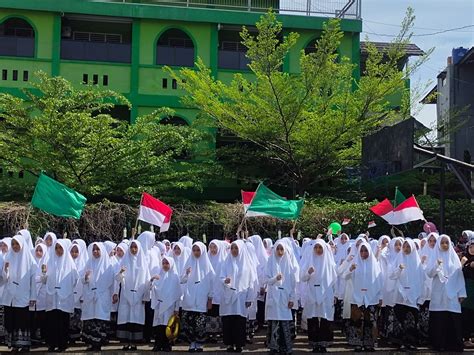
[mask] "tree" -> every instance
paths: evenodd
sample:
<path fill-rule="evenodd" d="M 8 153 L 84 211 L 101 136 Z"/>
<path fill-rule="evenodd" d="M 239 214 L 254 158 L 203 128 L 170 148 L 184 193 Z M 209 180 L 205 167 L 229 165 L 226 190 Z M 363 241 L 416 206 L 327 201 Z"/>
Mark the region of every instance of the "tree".
<path fill-rule="evenodd" d="M 399 70 L 400 63 L 405 55 L 405 47 L 411 36 L 409 32 L 414 20 L 413 12 L 409 9 L 400 34 L 388 51 L 381 53 L 373 46 L 368 47 L 369 55 L 364 75 L 358 81 L 353 75 L 355 65 L 346 57 L 338 58 L 337 50 L 343 36 L 338 20 L 329 20 L 325 25 L 322 36 L 316 43 L 316 50 L 308 55 L 301 51 L 300 62 L 301 72 L 297 74 L 284 73 L 281 69 L 285 58 L 298 39 L 298 34 L 293 32 L 282 37 L 282 25 L 271 11 L 256 24 L 258 33 L 255 37 L 244 27 L 241 33 L 242 42 L 247 48 L 247 56 L 250 61 L 249 67 L 254 75 L 254 80 L 247 80 L 240 74 L 235 74 L 231 83 L 227 85 L 215 79 L 202 60 L 197 59 L 197 70 L 184 68 L 178 72 L 167 69 L 182 85 L 187 94 L 183 101 L 188 105 L 199 109 L 207 120 L 207 124 L 214 124 L 220 129 L 234 135 L 252 149 L 240 150 L 240 154 L 262 163 L 270 169 L 261 173 L 285 186 L 297 186 L 299 194 L 313 188 L 319 181 L 340 175 L 347 166 L 358 165 L 361 152 L 361 137 L 379 128 L 384 124 L 409 117 L 409 93 L 406 87 L 406 78 L 423 62 L 424 58 L 405 70 Z M 390 107 L 387 97 L 400 91 L 405 95 L 404 106 L 397 112 Z M 243 177 L 251 178 L 256 175 L 248 175 L 245 169 Z"/>
<path fill-rule="evenodd" d="M 204 159 L 198 164 L 193 164 L 192 160 L 182 158 L 183 154 L 190 151 L 203 137 L 203 133 L 192 128 L 158 124 L 159 120 L 173 114 L 170 110 L 164 109 L 147 116 L 138 118 L 134 124 L 111 117 L 111 109 L 116 105 L 131 105 L 123 96 L 111 91 L 91 86 L 76 89 L 66 80 L 60 77 L 48 77 L 45 73 L 39 72 L 31 90 L 24 90 L 24 98 L 0 93 L 0 165 L 5 169 L 22 170 L 37 176 L 42 169 L 56 179 L 93 198 L 106 197 L 121 199 L 144 190 L 162 195 L 168 195 L 178 189 L 201 189 L 203 181 L 207 174 L 208 161 Z"/>

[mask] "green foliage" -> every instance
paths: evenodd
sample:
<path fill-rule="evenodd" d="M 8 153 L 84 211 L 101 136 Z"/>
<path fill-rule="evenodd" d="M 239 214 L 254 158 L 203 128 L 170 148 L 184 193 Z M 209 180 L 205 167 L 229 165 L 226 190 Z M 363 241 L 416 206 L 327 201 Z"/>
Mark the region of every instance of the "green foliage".
<path fill-rule="evenodd" d="M 60 77 L 51 78 L 40 71 L 33 90 L 24 90 L 25 99 L 7 94 L 0 94 L 0 114 L 3 119 L 0 123 L 0 165 L 5 169 L 16 171 L 23 170 L 37 176 L 43 170 L 56 179 L 92 198 L 99 196 L 106 196 L 123 199 L 127 195 L 139 193 L 144 190 L 162 195 L 177 189 L 200 189 L 208 167 L 206 160 L 193 165 L 190 160 L 184 160 L 180 158 L 203 138 L 203 133 L 195 129 L 158 124 L 160 119 L 173 113 L 169 110 L 164 109 L 140 118 L 132 125 L 114 118 L 109 113 L 115 104 L 130 105 L 123 96 L 108 90 L 101 90 L 90 85 L 77 90 L 66 80 Z"/>
<path fill-rule="evenodd" d="M 103 201 L 95 204 L 88 204 L 80 220 L 58 218 L 44 213 L 36 209 L 32 211 L 29 220 L 30 229 L 34 235 L 42 235 L 50 229 L 60 234 L 67 232 L 70 237 L 77 233 L 87 240 L 110 239 L 118 241 L 123 238 L 123 229 L 127 228 L 130 238 L 130 229 L 134 226 L 138 207 Z M 368 221 L 375 221 L 377 226 L 368 230 L 375 239 L 384 234 L 390 234 L 390 226 L 369 211 L 369 207 L 375 205 L 377 201 L 352 203 L 339 199 L 319 198 L 307 200 L 301 217 L 295 227 L 302 232 L 302 237 L 314 237 L 321 233 L 334 221 L 341 223 L 344 218 L 351 218 L 351 223 L 343 227 L 343 232 L 349 233 L 354 237 L 367 231 Z M 241 203 L 226 204 L 211 202 L 172 204 L 174 210 L 170 232 L 163 236 L 173 240 L 187 233 L 195 239 L 202 239 L 203 234 L 207 234 L 207 241 L 225 236 L 234 236 L 241 221 L 243 211 Z M 446 233 L 455 239 L 465 230 L 473 229 L 474 221 L 474 205 L 467 200 L 446 200 Z M 28 206 L 15 203 L 0 203 L 0 233 L 10 235 L 22 228 L 28 212 Z M 291 228 L 291 222 L 259 217 L 261 218 L 249 218 L 244 225 L 250 232 L 275 239 L 279 229 L 284 236 Z M 439 225 L 439 200 L 425 195 L 417 198 L 427 220 Z M 416 237 L 422 230 L 423 221 L 410 222 L 407 226 L 399 227 L 406 236 Z M 222 232 L 213 235 L 213 226 L 218 226 Z M 142 228 L 149 228 L 144 223 Z"/>
<path fill-rule="evenodd" d="M 183 99 L 187 105 L 197 108 L 209 119 L 206 124 L 215 124 L 219 128 L 236 136 L 243 144 L 237 145 L 237 151 L 255 161 L 253 173 L 237 168 L 243 162 L 238 159 L 225 159 L 233 154 L 223 155 L 223 162 L 230 166 L 231 174 L 235 171 L 239 178 L 257 180 L 255 172 L 259 170 L 259 163 L 264 160 L 270 182 L 286 186 L 296 185 L 299 193 L 313 189 L 319 181 L 341 175 L 345 167 L 359 164 L 361 137 L 377 129 L 383 124 L 408 117 L 410 109 L 402 108 L 399 113 L 392 110 L 386 98 L 395 93 L 408 93 L 405 81 L 416 65 L 409 70 L 401 71 L 398 64 L 405 55 L 404 46 L 409 39 L 408 33 L 415 18 L 409 10 L 401 34 L 389 51 L 380 54 L 374 46 L 368 46 L 369 55 L 365 74 L 358 82 L 353 76 L 355 65 L 346 57 L 338 58 L 337 50 L 343 36 L 338 19 L 328 20 L 321 37 L 316 44 L 316 51 L 306 55 L 302 50 L 300 60 L 301 73 L 295 74 L 281 72 L 282 65 L 291 48 L 295 45 L 299 35 L 293 32 L 282 37 L 282 25 L 271 11 L 256 24 L 259 33 L 254 37 L 245 27 L 241 33 L 242 43 L 248 48 L 247 55 L 251 63 L 249 67 L 256 78 L 248 81 L 242 74 L 235 74 L 232 82 L 227 84 L 215 79 L 200 58 L 196 64 L 197 70 L 184 68 L 177 73 L 168 67 L 168 72 L 181 83 L 188 95 Z"/>

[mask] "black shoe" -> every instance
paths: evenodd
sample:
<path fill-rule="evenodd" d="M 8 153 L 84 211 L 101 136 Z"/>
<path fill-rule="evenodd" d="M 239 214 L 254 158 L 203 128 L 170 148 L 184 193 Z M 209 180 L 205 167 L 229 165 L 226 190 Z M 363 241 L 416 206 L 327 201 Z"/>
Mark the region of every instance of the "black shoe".
<path fill-rule="evenodd" d="M 235 349 L 235 353 L 240 353 L 244 350 L 240 347 L 236 347 Z"/>
<path fill-rule="evenodd" d="M 132 351 L 136 351 L 137 350 L 137 346 L 133 345 L 134 346 L 130 346 L 129 349 Z"/>
<path fill-rule="evenodd" d="M 202 352 L 203 352 L 203 348 L 196 348 L 195 351 L 199 353 Z"/>
<path fill-rule="evenodd" d="M 160 351 L 167 352 L 172 352 L 172 347 L 170 346 L 165 346 L 167 347 L 162 347 L 164 348 L 160 349 Z"/>
<path fill-rule="evenodd" d="M 193 353 L 197 352 L 197 349 L 193 348 L 189 348 L 188 351 L 189 353 Z"/>
<path fill-rule="evenodd" d="M 321 347 L 317 346 L 312 349 L 312 353 L 319 353 L 320 352 L 320 348 Z"/>
<path fill-rule="evenodd" d="M 60 353 L 67 351 L 66 350 L 66 348 L 57 348 L 55 351 L 55 352 Z"/>
<path fill-rule="evenodd" d="M 55 348 L 53 347 L 48 347 L 48 350 L 46 351 L 50 352 L 54 352 L 55 350 Z"/>
<path fill-rule="evenodd" d="M 124 345 L 122 348 L 123 351 L 127 351 L 130 350 L 130 346 L 128 345 Z"/>
<path fill-rule="evenodd" d="M 319 352 L 324 353 L 328 352 L 326 351 L 328 350 L 324 347 L 322 346 L 319 348 Z"/>
<path fill-rule="evenodd" d="M 418 350 L 416 346 L 412 345 L 406 345 L 406 349 L 409 351 L 416 351 Z"/>
<path fill-rule="evenodd" d="M 228 346 L 226 350 L 226 352 L 230 353 L 234 352 L 234 347 L 232 346 Z"/>
<path fill-rule="evenodd" d="M 372 347 L 366 347 L 364 350 L 367 352 L 375 352 L 375 349 Z"/>
<path fill-rule="evenodd" d="M 357 347 L 355 347 L 354 352 L 363 352 L 363 348 L 359 346 Z"/>
<path fill-rule="evenodd" d="M 162 348 L 157 345 L 154 345 L 154 346 L 151 351 L 154 352 L 162 351 Z"/>

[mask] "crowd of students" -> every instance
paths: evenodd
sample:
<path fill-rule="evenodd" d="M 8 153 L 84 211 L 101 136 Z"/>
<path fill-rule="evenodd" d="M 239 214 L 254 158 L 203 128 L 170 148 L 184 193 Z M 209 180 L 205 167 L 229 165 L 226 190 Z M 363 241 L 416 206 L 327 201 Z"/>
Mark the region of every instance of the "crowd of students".
<path fill-rule="evenodd" d="M 455 247 L 449 236 L 435 233 L 421 234 L 417 239 L 384 236 L 374 240 L 364 233 L 352 240 L 344 232 L 332 240 L 305 238 L 301 244 L 291 236 L 274 241 L 255 235 L 232 241 L 212 240 L 208 246 L 187 236 L 172 244 L 169 240 L 157 241 L 154 233 L 147 231 L 140 234 L 137 238 L 116 243 L 109 241 L 87 244 L 82 240 L 57 239 L 50 231 L 33 243 L 29 230 L 21 230 L 13 237 L 0 240 L 1 253 L 0 262 L 0 335 L 11 351 L 28 351 L 32 345 L 46 344 L 49 351 L 63 352 L 74 341 L 84 341 L 90 350 L 99 350 L 113 339 L 119 339 L 125 350 L 136 350 L 139 344 L 154 344 L 153 351 L 171 351 L 173 343 L 165 332 L 171 316 L 179 317 L 181 326 L 179 341 L 189 343 L 189 352 L 203 352 L 204 343 L 222 341 L 230 352 L 241 352 L 257 328 L 266 326 L 266 345 L 271 353 L 291 354 L 297 329 L 307 333 L 309 348 L 314 352 L 326 352 L 332 341 L 334 329 L 340 328 L 348 343 L 356 351 L 370 352 L 383 343 L 389 346 L 414 350 L 419 346 L 428 346 L 437 351 L 460 351 L 473 345 L 470 340 L 473 331 L 474 299 L 474 233 L 466 230 L 460 240 L 465 241 Z"/>

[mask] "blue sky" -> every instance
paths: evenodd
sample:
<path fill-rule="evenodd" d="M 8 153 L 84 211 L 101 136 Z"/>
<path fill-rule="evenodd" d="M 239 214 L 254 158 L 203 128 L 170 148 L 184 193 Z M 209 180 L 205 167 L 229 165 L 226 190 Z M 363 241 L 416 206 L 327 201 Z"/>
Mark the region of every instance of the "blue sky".
<path fill-rule="evenodd" d="M 373 41 L 391 41 L 390 37 L 381 35 L 396 35 L 400 29 L 399 25 L 403 19 L 407 7 L 412 7 L 415 11 L 416 18 L 414 31 L 415 35 L 427 34 L 447 29 L 456 28 L 469 25 L 474 25 L 474 0 L 418 0 L 414 1 L 400 0 L 362 0 L 363 33 L 362 38 L 366 36 Z M 424 50 L 435 48 L 428 62 L 422 66 L 418 72 L 412 77 L 412 88 L 417 82 L 423 86 L 431 80 L 434 86 L 437 74 L 446 66 L 447 57 L 451 55 L 453 47 L 464 47 L 470 48 L 474 46 L 474 26 L 467 29 L 426 36 L 414 36 L 412 42 Z M 436 105 L 422 105 L 412 112 L 422 122 L 430 128 L 436 121 Z M 365 32 L 377 33 L 376 35 Z"/>

